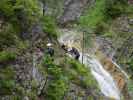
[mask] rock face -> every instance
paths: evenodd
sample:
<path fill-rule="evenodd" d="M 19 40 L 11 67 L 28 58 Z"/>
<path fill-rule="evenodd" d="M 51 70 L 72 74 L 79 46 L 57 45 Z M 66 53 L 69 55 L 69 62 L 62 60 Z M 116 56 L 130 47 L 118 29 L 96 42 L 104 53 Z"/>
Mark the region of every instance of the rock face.
<path fill-rule="evenodd" d="M 35 24 L 34 26 L 33 24 L 31 31 L 32 29 L 31 33 L 32 41 L 35 41 L 41 37 L 41 34 L 46 34 L 44 33 L 43 32 L 42 28 L 40 24 Z"/>
<path fill-rule="evenodd" d="M 98 36 L 97 38 L 96 36 L 96 42 L 99 49 L 101 51 L 108 57 L 110 58 L 114 58 L 113 57 L 115 54 L 115 48 L 113 47 L 111 39 L 109 39 L 102 37 Z"/>
<path fill-rule="evenodd" d="M 28 53 L 24 54 L 25 56 L 26 57 L 22 56 L 24 57 L 19 57 L 15 63 L 13 64 L 14 68 L 14 69 L 16 72 L 16 77 L 15 75 L 17 83 L 21 84 L 25 89 L 25 90 L 30 92 L 32 87 L 32 81 L 35 81 L 38 88 L 37 89 L 37 95 L 39 95 L 45 84 L 46 78 L 46 76 L 42 75 L 43 74 L 39 71 L 37 66 L 36 65 L 36 63 L 39 63 L 39 61 L 35 61 L 33 62 L 32 56 L 34 56 L 33 54 Z M 34 62 L 35 64 L 33 64 Z"/>
<path fill-rule="evenodd" d="M 45 13 L 47 15 L 51 15 L 57 17 L 59 24 L 63 24 L 74 21 L 78 18 L 79 18 L 82 13 L 84 9 L 92 0 L 63 0 L 59 1 L 55 1 L 57 2 L 51 1 L 46 1 L 44 5 Z"/>
<path fill-rule="evenodd" d="M 117 53 L 119 57 L 124 57 L 123 59 L 125 59 L 125 60 L 133 57 L 133 43 L 132 45 L 133 41 L 133 37 L 132 36 L 128 38 L 127 38 L 122 45 L 120 49 L 119 47 L 120 52 L 118 53 Z M 122 58 L 120 58 L 120 59 L 121 59 Z"/>
<path fill-rule="evenodd" d="M 61 24 L 73 21 L 80 17 L 81 14 L 85 7 L 90 1 L 91 0 L 66 0 L 65 3 L 64 12 L 62 16 L 60 17 L 59 21 Z"/>

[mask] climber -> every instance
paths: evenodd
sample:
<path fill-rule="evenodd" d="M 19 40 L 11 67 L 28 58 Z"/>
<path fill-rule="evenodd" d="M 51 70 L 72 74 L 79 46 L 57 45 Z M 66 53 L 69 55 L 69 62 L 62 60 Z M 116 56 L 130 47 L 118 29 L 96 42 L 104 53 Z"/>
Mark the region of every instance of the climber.
<path fill-rule="evenodd" d="M 68 48 L 67 45 L 63 44 L 62 43 L 61 48 L 66 52 L 68 52 Z"/>
<path fill-rule="evenodd" d="M 61 46 L 64 51 L 66 51 L 66 53 L 68 53 L 72 55 L 72 57 L 73 55 L 75 59 L 78 60 L 80 56 L 80 54 L 77 49 L 68 45 L 62 44 Z"/>
<path fill-rule="evenodd" d="M 69 51 L 71 55 L 73 55 L 76 60 L 78 60 L 80 56 L 80 54 L 76 48 L 72 47 L 73 48 L 68 49 L 68 53 Z"/>
<path fill-rule="evenodd" d="M 52 46 L 52 43 L 48 43 L 47 46 L 47 51 L 46 49 L 47 54 L 48 54 L 52 57 L 54 54 L 54 50 Z"/>

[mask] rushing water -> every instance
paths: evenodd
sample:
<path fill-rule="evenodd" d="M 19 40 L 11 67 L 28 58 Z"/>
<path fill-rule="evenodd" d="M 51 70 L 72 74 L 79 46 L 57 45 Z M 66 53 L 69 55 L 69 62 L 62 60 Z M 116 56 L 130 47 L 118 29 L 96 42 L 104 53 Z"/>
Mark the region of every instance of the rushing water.
<path fill-rule="evenodd" d="M 108 97 L 115 98 L 116 100 L 120 100 L 120 94 L 118 89 L 111 75 L 106 71 L 98 60 L 94 57 L 92 57 L 88 55 L 84 55 L 84 62 L 83 62 L 86 66 L 90 67 L 93 77 L 94 76 L 98 83 L 103 94 Z M 82 58 L 80 58 L 80 61 L 82 61 Z"/>
<path fill-rule="evenodd" d="M 105 70 L 101 64 L 96 58 L 91 56 L 88 54 L 84 54 L 83 58 L 83 62 L 86 66 L 90 68 L 91 70 L 92 75 L 94 76 L 98 83 L 100 87 L 101 91 L 105 96 L 113 98 L 117 100 L 120 100 L 120 93 L 118 88 L 117 87 L 115 82 L 110 74 Z M 71 35 L 68 35 L 66 34 L 64 35 L 59 38 L 59 42 L 62 43 L 68 44 L 69 42 L 70 46 L 73 41 L 72 39 L 73 39 Z M 79 54 L 81 55 L 79 60 L 80 60 L 81 63 L 82 61 L 82 53 Z"/>

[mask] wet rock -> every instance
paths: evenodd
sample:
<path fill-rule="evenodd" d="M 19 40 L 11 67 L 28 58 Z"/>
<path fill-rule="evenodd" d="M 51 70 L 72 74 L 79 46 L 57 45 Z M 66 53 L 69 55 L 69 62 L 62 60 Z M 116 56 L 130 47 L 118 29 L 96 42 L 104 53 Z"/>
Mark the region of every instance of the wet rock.
<path fill-rule="evenodd" d="M 125 79 L 124 79 L 122 74 L 120 73 L 116 75 L 115 74 L 114 79 L 115 79 L 118 86 L 121 91 L 122 91 L 126 84 Z"/>
<path fill-rule="evenodd" d="M 122 73 L 120 69 L 118 69 L 118 67 L 113 63 L 111 59 L 105 57 L 105 59 L 104 57 L 101 61 L 105 69 L 112 75 L 116 82 L 118 87 L 119 87 L 119 90 L 122 91 L 122 90 L 125 86 L 126 85 L 125 82 L 126 84 L 125 78 L 126 80 L 126 76 Z"/>
<path fill-rule="evenodd" d="M 39 60 L 35 60 L 33 63 L 33 56 L 34 58 L 33 54 L 35 53 L 31 53 L 27 52 L 28 53 L 25 53 L 21 56 L 17 58 L 16 62 L 12 65 L 16 73 L 15 75 L 15 79 L 18 84 L 22 87 L 23 87 L 26 92 L 27 90 L 27 94 L 28 93 L 32 92 L 33 87 L 33 83 L 31 82 L 35 82 L 36 87 L 37 87 L 36 89 L 38 94 L 35 95 L 39 95 L 41 92 L 45 84 L 45 80 L 46 80 L 45 76 L 38 70 L 38 64 L 40 63 L 41 59 Z M 26 100 L 30 100 L 28 99 L 26 98 Z M 33 64 L 34 63 L 36 64 Z"/>

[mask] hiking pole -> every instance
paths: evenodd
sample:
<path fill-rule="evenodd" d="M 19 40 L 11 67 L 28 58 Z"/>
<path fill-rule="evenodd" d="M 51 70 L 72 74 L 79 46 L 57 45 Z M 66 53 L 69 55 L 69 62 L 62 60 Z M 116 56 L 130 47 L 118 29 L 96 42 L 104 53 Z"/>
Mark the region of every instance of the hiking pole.
<path fill-rule="evenodd" d="M 83 65 L 83 61 L 84 59 L 83 60 L 84 56 L 84 32 L 83 30 L 83 34 L 82 45 L 82 63 Z"/>

